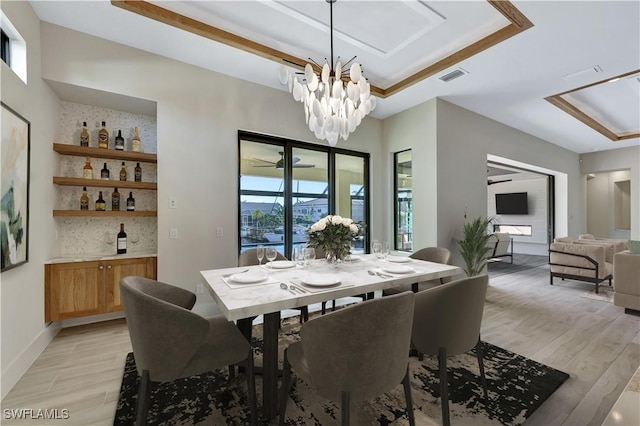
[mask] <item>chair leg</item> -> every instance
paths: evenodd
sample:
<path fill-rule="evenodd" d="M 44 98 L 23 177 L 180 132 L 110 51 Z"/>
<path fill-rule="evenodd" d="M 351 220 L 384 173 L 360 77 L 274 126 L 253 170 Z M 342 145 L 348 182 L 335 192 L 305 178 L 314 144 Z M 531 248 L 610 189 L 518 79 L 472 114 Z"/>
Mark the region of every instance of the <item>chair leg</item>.
<path fill-rule="evenodd" d="M 300 322 L 301 324 L 309 320 L 308 306 L 305 306 L 300 309 Z"/>
<path fill-rule="evenodd" d="M 253 356 L 253 352 L 252 347 L 250 347 L 247 359 L 247 369 L 246 373 L 247 375 L 248 397 L 249 402 L 250 406 L 251 424 L 253 426 L 257 424 L 256 392 L 255 383 L 254 361 Z"/>
<path fill-rule="evenodd" d="M 150 407 L 150 396 L 151 392 L 152 384 L 148 370 L 143 370 L 140 380 L 138 392 L 138 397 L 136 413 L 136 426 L 142 426 L 146 425 L 146 420 L 148 411 Z"/>
<path fill-rule="evenodd" d="M 284 426 L 286 411 L 287 400 L 291 385 L 291 366 L 288 360 L 287 354 L 287 350 L 285 350 L 284 355 L 283 369 L 282 380 L 282 392 L 280 397 L 279 418 L 279 425 Z"/>
<path fill-rule="evenodd" d="M 440 377 L 440 384 L 442 412 L 442 422 L 443 426 L 450 426 L 450 422 L 448 400 L 448 381 L 447 377 L 446 354 L 446 348 L 440 348 L 438 356 L 439 369 Z"/>
<path fill-rule="evenodd" d="M 326 301 L 323 301 L 321 305 L 321 314 L 324 315 L 326 314 Z"/>
<path fill-rule="evenodd" d="M 483 361 L 483 358 L 481 346 L 482 346 L 480 338 L 479 337 L 476 347 L 476 353 L 478 361 L 479 369 L 481 377 L 481 382 L 483 387 L 485 402 L 488 402 L 488 392 L 485 373 Z"/>
<path fill-rule="evenodd" d="M 350 393 L 348 392 L 343 392 L 345 391 L 341 392 L 342 396 L 342 405 L 341 409 L 342 413 L 341 412 L 342 420 L 342 426 L 349 426 L 350 424 Z"/>
<path fill-rule="evenodd" d="M 405 396 L 407 407 L 407 412 L 410 426 L 415 426 L 415 418 L 413 408 L 411 391 L 410 378 L 409 368 L 407 364 L 407 370 L 405 376 L 403 380 L 403 384 Z"/>

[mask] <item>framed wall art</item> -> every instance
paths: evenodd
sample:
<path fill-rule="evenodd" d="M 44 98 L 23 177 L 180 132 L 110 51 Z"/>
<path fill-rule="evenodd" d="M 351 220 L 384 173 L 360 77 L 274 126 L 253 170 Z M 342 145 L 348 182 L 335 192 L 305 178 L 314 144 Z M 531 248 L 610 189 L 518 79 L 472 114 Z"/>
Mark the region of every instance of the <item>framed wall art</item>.
<path fill-rule="evenodd" d="M 28 247 L 29 189 L 30 145 L 30 122 L 5 104 L 1 102 L 1 109 L 0 125 L 1 131 L 1 143 L 0 154 L 1 166 L 0 218 L 1 272 L 22 265 L 28 261 Z"/>

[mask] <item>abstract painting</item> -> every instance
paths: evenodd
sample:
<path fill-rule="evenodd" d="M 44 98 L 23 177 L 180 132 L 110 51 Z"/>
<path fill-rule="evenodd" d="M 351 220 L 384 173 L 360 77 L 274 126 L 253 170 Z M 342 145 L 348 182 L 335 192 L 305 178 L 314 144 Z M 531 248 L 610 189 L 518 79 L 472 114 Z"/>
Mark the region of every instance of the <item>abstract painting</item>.
<path fill-rule="evenodd" d="M 0 225 L 1 259 L 1 272 L 28 262 L 29 173 L 30 151 L 30 122 L 2 102 L 0 119 L 1 137 L 0 160 L 1 160 Z"/>

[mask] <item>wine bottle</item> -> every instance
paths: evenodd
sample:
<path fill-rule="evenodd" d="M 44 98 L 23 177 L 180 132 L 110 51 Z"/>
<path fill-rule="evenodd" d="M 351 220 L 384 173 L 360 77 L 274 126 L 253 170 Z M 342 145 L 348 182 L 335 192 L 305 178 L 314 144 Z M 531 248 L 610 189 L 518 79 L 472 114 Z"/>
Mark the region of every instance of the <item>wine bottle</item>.
<path fill-rule="evenodd" d="M 121 130 L 118 130 L 118 134 L 115 138 L 115 149 L 118 150 L 123 151 L 124 149 L 124 138 L 122 137 Z"/>
<path fill-rule="evenodd" d="M 124 225 L 122 222 L 120 225 L 120 231 L 117 235 L 117 254 L 125 254 L 127 250 L 127 235 L 125 231 L 124 230 Z"/>
<path fill-rule="evenodd" d="M 86 187 L 83 187 L 83 193 L 80 199 L 80 209 L 83 210 L 88 210 L 89 208 L 89 198 L 88 196 Z"/>
<path fill-rule="evenodd" d="M 127 172 L 125 166 L 125 162 L 122 162 L 122 166 L 119 174 L 120 178 L 120 181 L 126 181 L 127 179 Z"/>
<path fill-rule="evenodd" d="M 98 135 L 98 144 L 99 148 L 103 148 L 106 149 L 108 148 L 109 134 L 109 133 L 106 128 L 106 122 L 102 120 L 102 128 L 99 130 Z"/>
<path fill-rule="evenodd" d="M 103 198 L 102 191 L 99 191 L 99 196 L 95 203 L 95 207 L 96 211 L 105 211 L 106 209 L 106 204 Z"/>
<path fill-rule="evenodd" d="M 87 147 L 89 146 L 90 139 L 90 135 L 87 129 L 87 123 L 83 121 L 83 126 L 82 130 L 80 134 L 80 146 Z"/>
<path fill-rule="evenodd" d="M 114 191 L 112 194 L 112 211 L 119 211 L 120 205 L 120 194 L 118 191 L 117 186 L 115 189 L 114 187 Z"/>
<path fill-rule="evenodd" d="M 136 152 L 140 152 L 141 150 L 141 142 L 140 137 L 138 131 L 138 126 L 134 127 L 134 134 L 132 138 L 132 151 Z"/>
<path fill-rule="evenodd" d="M 131 193 L 130 191 L 129 196 L 126 201 L 127 207 L 127 211 L 135 211 L 135 200 L 132 195 L 132 191 Z"/>
<path fill-rule="evenodd" d="M 90 159 L 87 155 L 85 165 L 83 169 L 83 178 L 86 179 L 92 179 L 93 177 L 93 170 L 90 161 Z"/>
<path fill-rule="evenodd" d="M 142 180 L 142 170 L 140 166 L 140 163 L 138 162 L 134 170 L 134 176 L 135 182 L 141 182 Z"/>
<path fill-rule="evenodd" d="M 109 180 L 110 176 L 110 173 L 108 168 L 107 167 L 107 163 L 105 162 L 102 170 L 101 171 L 101 179 L 105 180 Z"/>

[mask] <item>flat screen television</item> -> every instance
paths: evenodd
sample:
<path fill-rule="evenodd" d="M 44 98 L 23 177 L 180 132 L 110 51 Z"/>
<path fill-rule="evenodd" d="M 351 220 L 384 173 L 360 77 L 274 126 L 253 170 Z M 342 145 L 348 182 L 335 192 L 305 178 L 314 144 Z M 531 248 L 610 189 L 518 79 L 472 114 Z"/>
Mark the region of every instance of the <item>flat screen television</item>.
<path fill-rule="evenodd" d="M 520 192 L 516 193 L 509 193 L 495 194 L 496 206 L 496 214 L 501 214 L 524 215 L 528 214 L 528 203 L 527 192 Z"/>

